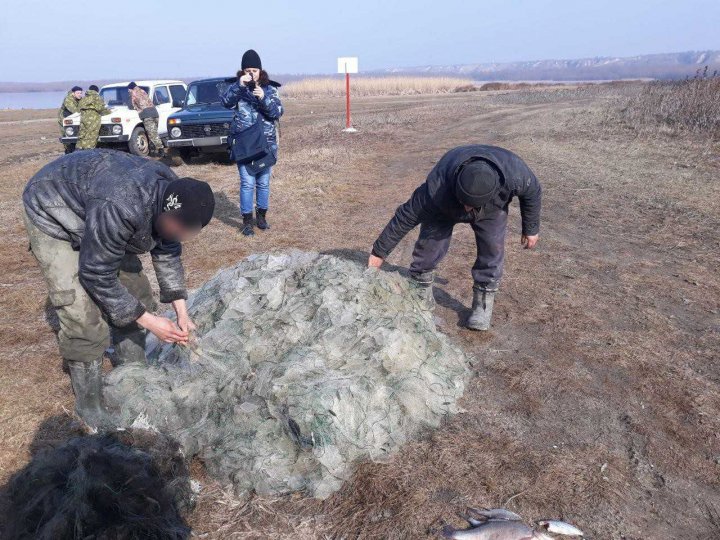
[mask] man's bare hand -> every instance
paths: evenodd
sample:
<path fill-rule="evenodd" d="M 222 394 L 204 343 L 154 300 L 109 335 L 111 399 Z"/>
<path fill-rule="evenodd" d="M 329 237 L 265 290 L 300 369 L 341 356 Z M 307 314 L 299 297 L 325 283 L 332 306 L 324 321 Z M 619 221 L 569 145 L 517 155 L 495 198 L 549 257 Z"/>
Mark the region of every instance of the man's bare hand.
<path fill-rule="evenodd" d="M 533 249 L 536 245 L 539 239 L 539 235 L 521 235 L 521 244 L 523 244 L 525 249 Z"/>
<path fill-rule="evenodd" d="M 258 84 L 253 91 L 252 94 L 260 100 L 264 99 L 264 95 L 265 95 L 264 91 Z"/>
<path fill-rule="evenodd" d="M 253 80 L 252 76 L 249 74 L 243 74 L 239 79 L 240 84 L 244 86 L 246 86 L 248 82 L 249 82 Z"/>
<path fill-rule="evenodd" d="M 371 268 L 380 268 L 380 267 L 384 261 L 383 259 L 372 254 L 370 254 L 368 261 L 368 267 Z"/>
<path fill-rule="evenodd" d="M 189 332 L 182 329 L 171 320 L 167 318 L 154 315 L 147 312 L 140 317 L 136 321 L 139 325 L 156 335 L 162 342 L 171 343 L 187 344 L 189 336 Z"/>
<path fill-rule="evenodd" d="M 180 328 L 182 330 L 189 333 L 196 330 L 196 326 L 190 318 L 187 309 L 186 301 L 183 299 L 178 299 L 180 300 L 173 301 L 172 304 L 177 316 L 178 325 Z"/>

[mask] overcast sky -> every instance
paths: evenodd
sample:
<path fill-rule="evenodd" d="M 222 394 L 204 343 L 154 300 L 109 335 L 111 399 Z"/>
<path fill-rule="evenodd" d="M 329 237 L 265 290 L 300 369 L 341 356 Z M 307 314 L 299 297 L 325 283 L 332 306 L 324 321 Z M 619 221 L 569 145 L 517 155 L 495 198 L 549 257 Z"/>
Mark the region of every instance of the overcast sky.
<path fill-rule="evenodd" d="M 0 81 L 42 81 L 156 77 L 209 76 L 235 73 L 244 49 L 257 48 L 269 73 L 330 73 L 336 69 L 336 56 L 360 56 L 360 70 L 432 64 L 448 64 L 602 56 L 619 56 L 692 50 L 720 49 L 720 0 L 616 0 L 589 2 L 578 0 L 333 0 L 266 0 L 251 2 L 243 0 L 115 0 L 3 0 L 0 21 Z"/>

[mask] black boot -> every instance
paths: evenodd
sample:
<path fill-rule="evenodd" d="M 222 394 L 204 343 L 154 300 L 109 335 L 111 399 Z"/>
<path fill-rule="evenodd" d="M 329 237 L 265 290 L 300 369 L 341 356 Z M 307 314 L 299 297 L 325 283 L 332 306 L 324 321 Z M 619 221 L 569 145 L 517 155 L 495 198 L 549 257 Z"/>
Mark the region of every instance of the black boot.
<path fill-rule="evenodd" d="M 102 405 L 102 358 L 92 362 L 68 361 L 73 391 L 75 395 L 75 407 L 78 415 L 94 432 L 107 426 L 107 412 Z"/>
<path fill-rule="evenodd" d="M 111 356 L 112 367 L 116 367 L 130 363 L 135 363 L 141 365 L 146 364 L 146 359 L 145 350 L 147 331 L 139 327 L 136 323 L 127 327 L 121 328 L 113 328 L 113 346 L 114 352 Z"/>
<path fill-rule="evenodd" d="M 435 306 L 435 301 L 433 291 L 434 275 L 433 271 L 419 273 L 415 272 L 411 272 L 411 288 L 416 294 L 420 304 L 424 309 L 433 310 Z"/>
<path fill-rule="evenodd" d="M 270 228 L 266 218 L 267 209 L 256 208 L 257 223 L 257 227 L 262 230 L 266 230 Z"/>
<path fill-rule="evenodd" d="M 254 234 L 253 216 L 252 212 L 247 214 L 242 214 L 243 220 L 243 225 L 242 234 L 246 236 L 253 236 Z"/>

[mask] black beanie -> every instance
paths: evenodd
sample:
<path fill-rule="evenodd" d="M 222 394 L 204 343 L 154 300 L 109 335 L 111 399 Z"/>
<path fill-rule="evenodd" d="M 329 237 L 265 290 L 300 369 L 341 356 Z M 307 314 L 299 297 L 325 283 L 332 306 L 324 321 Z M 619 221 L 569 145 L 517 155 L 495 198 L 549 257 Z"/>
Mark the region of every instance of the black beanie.
<path fill-rule="evenodd" d="M 99 90 L 99 88 L 95 85 L 90 85 L 88 89 L 88 90 L 98 92 Z"/>
<path fill-rule="evenodd" d="M 248 68 L 253 68 L 262 69 L 262 66 L 260 57 L 256 51 L 252 49 L 250 49 L 243 54 L 241 64 L 241 68 L 244 70 Z"/>
<path fill-rule="evenodd" d="M 128 89 L 131 90 L 137 87 L 137 84 L 133 81 L 134 82 L 130 82 L 127 86 Z"/>
<path fill-rule="evenodd" d="M 190 227 L 205 227 L 210 221 L 214 212 L 215 201 L 213 193 L 209 185 L 205 182 L 190 178 L 181 178 L 168 183 L 163 196 L 162 213 L 169 212 L 176 216 L 186 225 Z"/>
<path fill-rule="evenodd" d="M 455 194 L 459 202 L 473 208 L 480 208 L 490 201 L 497 191 L 500 183 L 500 175 L 496 168 L 491 165 L 487 162 L 482 160 L 477 160 L 466 164 L 462 167 L 457 178 Z"/>
<path fill-rule="evenodd" d="M 82 88 L 79 86 L 73 86 L 71 90 L 71 92 L 82 91 Z"/>

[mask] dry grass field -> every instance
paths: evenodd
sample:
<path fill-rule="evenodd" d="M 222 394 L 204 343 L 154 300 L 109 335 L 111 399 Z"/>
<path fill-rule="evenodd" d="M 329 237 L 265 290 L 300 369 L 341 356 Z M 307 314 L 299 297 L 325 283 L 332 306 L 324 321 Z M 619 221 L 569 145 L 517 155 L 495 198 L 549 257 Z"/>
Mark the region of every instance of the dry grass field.
<path fill-rule="evenodd" d="M 353 76 L 351 80 L 351 93 L 355 96 L 383 96 L 433 94 L 442 94 L 475 90 L 471 80 L 467 79 L 446 77 L 423 77 L 401 76 L 371 77 Z M 282 91 L 283 96 L 306 99 L 345 96 L 345 78 L 327 78 L 309 78 L 291 82 L 283 86 Z"/>
<path fill-rule="evenodd" d="M 272 185 L 271 230 L 248 240 L 239 234 L 237 171 L 234 166 L 203 160 L 177 168 L 178 173 L 209 180 L 217 194 L 217 218 L 184 252 L 191 287 L 251 253 L 294 247 L 331 252 L 362 260 L 383 225 L 448 148 L 471 142 L 499 144 L 520 154 L 536 172 L 545 189 L 540 248 L 531 253 L 520 249 L 519 211 L 513 204 L 507 243 L 506 275 L 497 303 L 494 329 L 485 335 L 467 331 L 460 325 L 468 312 L 475 245 L 470 227 L 458 226 L 449 256 L 440 268 L 436 290 L 438 326 L 474 357 L 474 377 L 462 402 L 465 411 L 401 450 L 386 463 L 363 463 L 342 490 L 323 502 L 296 495 L 238 501 L 204 473 L 202 463 L 193 462 L 193 471 L 204 487 L 190 521 L 198 538 L 246 539 L 277 538 L 433 538 L 443 523 L 461 524 L 457 514 L 467 506 L 506 506 L 528 518 L 562 517 L 584 529 L 590 538 L 635 540 L 716 539 L 720 536 L 720 197 L 718 147 L 703 134 L 638 128 L 623 117 L 630 89 L 597 88 L 357 98 L 354 116 L 358 134 L 344 134 L 342 99 L 294 99 L 287 102 L 281 150 Z M 36 450 L 60 442 L 76 432 L 69 379 L 61 370 L 44 283 L 29 252 L 21 220 L 20 194 L 29 176 L 60 153 L 53 110 L 32 114 L 33 122 L 22 123 L 24 113 L 0 113 L 0 221 L 4 235 L 0 250 L 0 437 L 0 483 L 23 466 Z M 409 265 L 414 233 L 391 255 L 387 272 Z"/>

